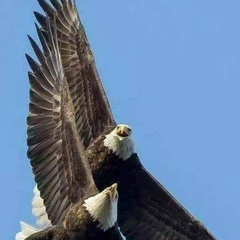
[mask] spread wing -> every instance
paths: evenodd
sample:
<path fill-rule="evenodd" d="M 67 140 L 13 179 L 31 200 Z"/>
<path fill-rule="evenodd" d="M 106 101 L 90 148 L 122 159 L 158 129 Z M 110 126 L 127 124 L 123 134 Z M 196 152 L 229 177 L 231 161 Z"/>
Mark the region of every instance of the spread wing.
<path fill-rule="evenodd" d="M 52 5 L 50 5 L 44 0 L 38 0 L 40 5 L 46 14 L 50 17 L 52 22 L 55 15 L 55 17 L 58 39 L 58 44 L 62 62 L 70 92 L 70 95 L 73 102 L 74 112 L 75 110 L 76 124 L 80 138 L 86 148 L 88 147 L 92 140 L 96 138 L 110 126 L 115 125 L 111 110 L 104 90 L 96 68 L 94 58 L 92 53 L 85 33 L 78 14 L 75 3 L 70 0 L 61 0 L 61 3 L 57 0 L 51 0 Z M 35 15 L 42 27 L 42 31 L 44 35 L 46 28 L 45 16 L 35 12 Z"/>
<path fill-rule="evenodd" d="M 56 30 L 54 37 L 49 22 L 46 32 L 45 38 L 37 26 L 38 35 L 42 44 L 43 52 L 30 36 L 29 38 L 32 46 L 38 59 L 39 63 L 33 60 L 30 56 L 26 55 L 29 64 L 32 70 L 29 74 L 30 87 L 30 94 L 29 115 L 27 119 L 28 129 L 27 131 L 28 137 L 27 141 L 28 145 L 28 156 L 31 161 L 31 163 L 36 182 L 48 214 L 48 217 L 52 224 L 56 224 L 61 223 L 69 207 L 80 198 L 84 196 L 85 192 L 95 187 L 89 166 L 83 154 L 82 146 L 79 139 L 75 121 L 74 109 L 62 65 L 57 43 L 54 39 L 56 39 Z"/>
<path fill-rule="evenodd" d="M 176 240 L 211 240 L 215 239 L 202 224 L 191 215 L 187 210 L 183 208 L 165 188 L 151 176 L 141 164 L 136 153 L 131 158 L 126 161 L 123 167 L 120 171 L 124 172 L 124 180 L 118 185 L 119 193 L 119 201 L 118 222 L 122 232 L 128 239 L 137 240 Z M 128 169 L 134 169 L 131 171 Z"/>

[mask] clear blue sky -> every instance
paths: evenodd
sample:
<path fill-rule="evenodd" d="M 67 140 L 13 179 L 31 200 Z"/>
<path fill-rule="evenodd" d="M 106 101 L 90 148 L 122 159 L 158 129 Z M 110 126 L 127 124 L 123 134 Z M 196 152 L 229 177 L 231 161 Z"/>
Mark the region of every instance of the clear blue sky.
<path fill-rule="evenodd" d="M 97 65 L 117 121 L 126 123 L 132 126 L 137 150 L 145 166 L 185 207 L 207 226 L 212 233 L 220 240 L 234 240 L 239 238 L 240 214 L 239 202 L 240 194 L 240 19 L 240 0 L 203 0 L 199 1 L 185 0 L 153 0 L 149 1 L 139 0 L 128 0 L 114 1 L 110 0 L 96 1 L 78 0 L 77 3 L 96 59 Z M 0 7 L 0 69 L 1 73 L 0 104 L 1 113 L 0 126 L 0 213 L 0 240 L 11 240 L 19 229 L 19 220 L 35 223 L 31 211 L 32 188 L 34 184 L 29 162 L 26 156 L 26 127 L 25 120 L 28 110 L 28 86 L 27 73 L 28 67 L 24 57 L 25 52 L 32 53 L 26 35 L 29 34 L 36 38 L 34 24 L 33 10 L 40 10 L 36 0 L 0 0 Z"/>

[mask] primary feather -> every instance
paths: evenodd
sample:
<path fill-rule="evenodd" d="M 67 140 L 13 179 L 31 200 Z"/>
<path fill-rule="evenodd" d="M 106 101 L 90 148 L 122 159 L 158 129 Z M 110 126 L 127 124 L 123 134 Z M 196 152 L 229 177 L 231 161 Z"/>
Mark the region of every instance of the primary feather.
<path fill-rule="evenodd" d="M 104 225 L 104 230 L 96 225 L 90 214 L 83 206 L 82 201 L 99 193 L 93 180 L 89 164 L 83 151 L 84 146 L 79 139 L 77 125 L 76 127 L 74 106 L 71 96 L 59 50 L 55 15 L 52 22 L 47 17 L 45 24 L 46 28 L 44 32 L 36 25 L 42 47 L 42 51 L 38 46 L 33 39 L 29 37 L 30 42 L 38 59 L 38 62 L 27 55 L 27 59 L 32 71 L 29 75 L 29 80 L 31 85 L 30 94 L 29 115 L 27 120 L 28 126 L 28 156 L 31 162 L 37 185 L 35 192 L 36 195 L 32 201 L 33 207 L 33 212 L 38 218 L 37 225 L 46 227 L 50 223 L 54 225 L 44 230 L 36 233 L 27 238 L 32 240 L 41 239 L 45 240 L 50 239 L 85 239 L 89 237 L 90 239 L 103 240 L 107 239 L 122 240 L 121 236 L 116 223 L 117 217 L 110 216 L 106 222 L 107 226 Z M 102 210 L 108 209 L 112 209 L 113 206 L 106 200 L 105 209 L 100 209 L 99 216 L 103 216 Z M 113 226 L 110 220 L 115 220 Z M 102 226 L 101 220 L 98 225 Z M 109 211 L 110 215 L 114 211 Z"/>

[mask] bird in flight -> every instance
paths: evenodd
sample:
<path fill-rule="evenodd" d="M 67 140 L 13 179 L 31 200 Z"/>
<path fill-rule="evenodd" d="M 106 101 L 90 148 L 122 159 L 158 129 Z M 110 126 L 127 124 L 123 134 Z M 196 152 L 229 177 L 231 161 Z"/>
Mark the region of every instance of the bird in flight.
<path fill-rule="evenodd" d="M 118 186 L 119 199 L 118 208 L 118 224 L 126 238 L 132 240 L 211 240 L 215 239 L 210 232 L 177 201 L 142 165 L 134 146 L 131 127 L 125 124 L 116 124 L 111 109 L 96 68 L 94 59 L 76 7 L 76 3 L 70 0 L 50 0 L 51 4 L 43 0 L 37 0 L 45 13 L 45 15 L 35 12 L 40 28 L 37 28 L 42 40 L 48 34 L 49 28 L 47 22 L 48 17 L 51 26 L 55 25 L 56 31 L 55 39 L 59 50 L 58 58 L 47 58 L 42 55 L 36 44 L 31 41 L 39 60 L 43 64 L 39 67 L 36 62 L 28 57 L 29 62 L 34 74 L 28 74 L 32 87 L 38 82 L 35 89 L 41 88 L 41 95 L 37 91 L 31 93 L 30 112 L 28 119 L 28 156 L 31 161 L 36 182 L 44 202 L 48 216 L 53 225 L 63 221 L 69 205 L 69 198 L 73 202 L 77 200 L 89 183 L 84 181 L 81 172 L 83 168 L 89 165 L 88 176 L 91 172 L 98 191 L 102 191 L 116 182 Z M 63 77 L 62 95 L 57 92 L 58 88 L 53 91 L 53 71 L 46 71 L 46 66 L 59 67 L 58 77 Z M 45 53 L 51 42 L 41 41 Z M 79 161 L 80 156 L 85 156 L 84 161 Z M 58 102 L 61 96 L 61 103 Z"/>
<path fill-rule="evenodd" d="M 29 37 L 32 46 L 38 59 L 39 63 L 32 59 L 30 56 L 26 55 L 27 59 L 32 70 L 29 74 L 30 87 L 30 94 L 29 115 L 27 119 L 28 125 L 28 153 L 41 197 L 44 199 L 44 203 L 47 207 L 42 210 L 47 211 L 48 225 L 54 225 L 43 231 L 35 233 L 27 238 L 29 240 L 37 240 L 84 239 L 103 240 L 107 239 L 118 240 L 123 240 L 122 236 L 117 225 L 117 209 L 118 199 L 117 184 L 115 183 L 107 187 L 103 191 L 99 192 L 94 182 L 90 166 L 85 156 L 74 122 L 75 120 L 71 110 L 72 108 L 72 102 L 69 96 L 69 92 L 62 64 L 57 41 L 56 28 L 46 19 L 47 28 L 44 36 L 37 26 L 38 35 L 43 49 L 43 52 L 33 39 Z M 32 230 L 33 234 L 34 229 L 25 224 L 23 228 Z M 41 216 L 41 209 L 37 209 L 36 215 Z M 17 235 L 16 239 L 21 238 L 24 232 Z"/>

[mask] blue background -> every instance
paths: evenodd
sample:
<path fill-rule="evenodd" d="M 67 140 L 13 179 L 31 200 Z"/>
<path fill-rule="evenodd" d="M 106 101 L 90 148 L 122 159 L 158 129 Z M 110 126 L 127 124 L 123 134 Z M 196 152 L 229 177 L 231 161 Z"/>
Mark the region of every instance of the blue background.
<path fill-rule="evenodd" d="M 115 116 L 119 123 L 126 123 L 132 126 L 137 150 L 145 166 L 185 207 L 207 226 L 212 233 L 220 240 L 229 240 L 238 239 L 238 231 L 240 224 L 239 194 L 240 184 L 239 164 L 240 154 L 240 12 L 240 4 L 239 0 L 193 0 L 149 0 L 128 0 L 114 1 L 110 0 L 94 1 L 78 0 L 77 4 L 96 59 L 97 65 Z M 29 86 L 27 78 L 28 67 L 24 56 L 25 52 L 32 54 L 26 35 L 29 34 L 36 38 L 32 10 L 40 10 L 37 1 L 0 0 L 0 69 L 1 73 L 0 104 L 1 113 L 0 126 L 0 239 L 5 240 L 14 239 L 14 235 L 20 229 L 18 221 L 22 220 L 34 224 L 34 219 L 31 215 L 32 188 L 34 184 L 29 162 L 26 156 L 26 125 L 25 121 L 28 111 L 28 92 Z"/>

